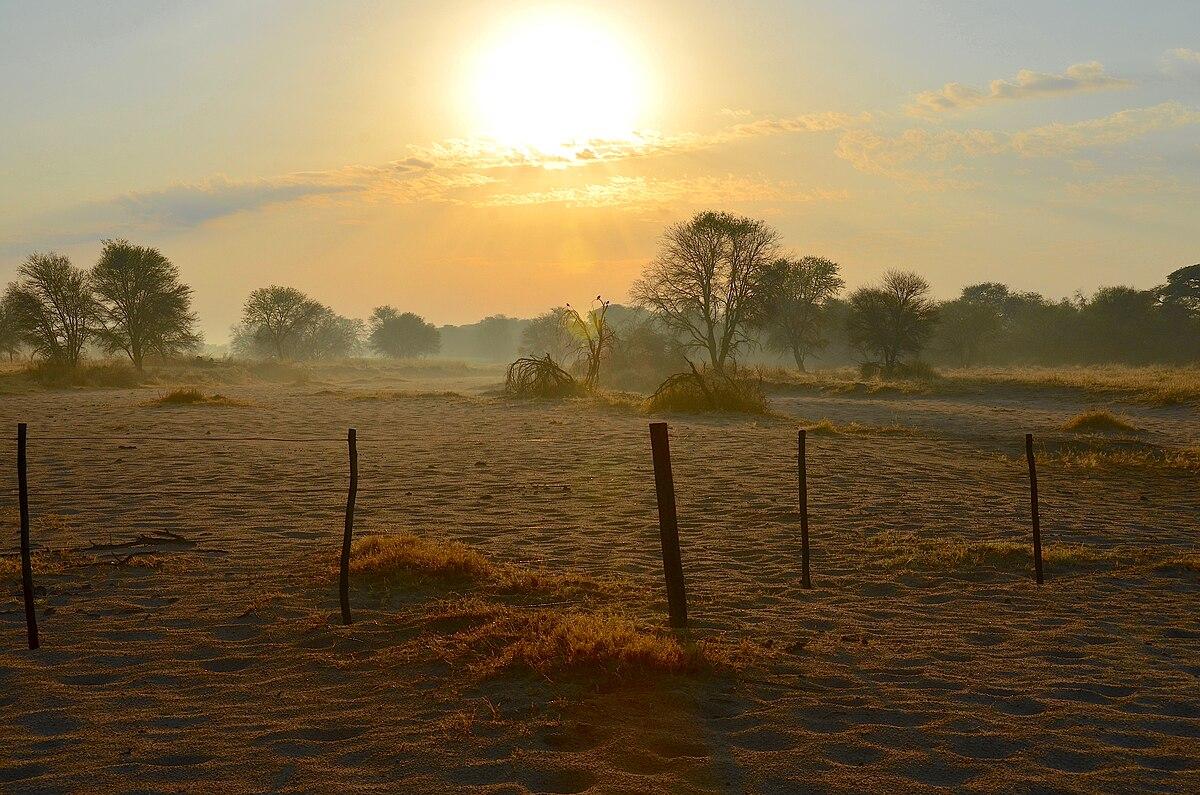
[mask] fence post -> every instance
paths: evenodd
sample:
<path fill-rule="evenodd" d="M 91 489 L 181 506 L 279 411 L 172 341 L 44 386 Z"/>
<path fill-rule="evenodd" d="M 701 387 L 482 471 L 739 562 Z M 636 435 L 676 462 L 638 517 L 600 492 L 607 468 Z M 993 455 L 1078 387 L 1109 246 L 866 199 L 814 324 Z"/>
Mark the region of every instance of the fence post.
<path fill-rule="evenodd" d="M 808 505 L 806 451 L 806 430 L 801 428 L 798 432 L 798 485 L 801 528 L 802 562 L 802 588 L 811 590 L 810 571 Z"/>
<path fill-rule="evenodd" d="M 668 598 L 669 622 L 672 627 L 683 628 L 687 623 L 687 606 L 680 552 L 675 498 L 669 445 L 668 426 L 664 421 L 649 424 L 651 438 L 663 564 Z"/>
<path fill-rule="evenodd" d="M 1033 539 L 1033 552 L 1036 582 L 1040 586 L 1043 582 L 1043 567 L 1041 543 L 1037 477 L 1032 433 L 1027 433 L 1025 439 L 1026 452 L 1029 472 Z"/>
<path fill-rule="evenodd" d="M 345 516 L 344 532 L 340 563 L 339 592 L 343 624 L 348 625 L 352 623 L 349 600 L 349 568 L 353 531 L 353 524 L 358 475 L 356 439 L 356 429 L 350 427 L 347 436 L 350 470 L 350 477 Z"/>
<path fill-rule="evenodd" d="M 19 500 L 21 564 L 24 605 L 27 626 L 28 644 L 32 651 L 40 647 L 34 600 L 30 543 L 30 521 L 28 499 L 27 456 L 27 423 L 19 423 L 17 427 L 17 461 Z"/>

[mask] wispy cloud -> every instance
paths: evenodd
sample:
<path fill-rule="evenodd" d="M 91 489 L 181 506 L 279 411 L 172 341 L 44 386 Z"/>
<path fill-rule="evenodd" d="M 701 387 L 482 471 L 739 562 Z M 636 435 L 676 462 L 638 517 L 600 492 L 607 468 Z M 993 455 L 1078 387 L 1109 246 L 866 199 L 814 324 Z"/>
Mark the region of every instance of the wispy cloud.
<path fill-rule="evenodd" d="M 921 92 L 905 110 L 912 116 L 932 117 L 949 112 L 954 112 L 998 102 L 1083 92 L 1125 88 L 1133 85 L 1131 81 L 1106 75 L 1103 64 L 1095 61 L 1070 65 L 1063 74 L 1046 73 L 1023 69 L 1012 79 L 994 79 L 985 90 L 955 82 L 948 83 L 938 90 Z"/>
<path fill-rule="evenodd" d="M 1124 110 L 1107 116 L 1074 123 L 1056 123 L 1012 133 L 974 129 L 962 131 L 915 128 L 890 136 L 870 130 L 853 130 L 842 133 L 834 152 L 862 172 L 881 175 L 921 188 L 936 189 L 971 184 L 969 159 L 1013 153 L 1025 157 L 1068 156 L 1084 150 L 1112 147 L 1131 142 L 1154 132 L 1200 123 L 1200 112 L 1172 101 L 1149 107 Z"/>
<path fill-rule="evenodd" d="M 617 207 L 634 210 L 663 205 L 714 205 L 756 202 L 792 202 L 837 201 L 847 198 L 847 191 L 804 188 L 792 181 L 776 181 L 758 177 L 726 175 L 671 179 L 614 176 L 605 181 L 541 191 L 495 194 L 483 200 L 483 204 L 497 206 L 512 206 L 556 204 L 572 207 Z"/>

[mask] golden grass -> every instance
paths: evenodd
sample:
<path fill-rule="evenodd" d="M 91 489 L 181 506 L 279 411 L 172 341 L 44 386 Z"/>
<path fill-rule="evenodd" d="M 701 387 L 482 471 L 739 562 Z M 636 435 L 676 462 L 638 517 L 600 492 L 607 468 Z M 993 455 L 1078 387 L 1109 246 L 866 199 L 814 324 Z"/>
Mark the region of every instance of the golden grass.
<path fill-rule="evenodd" d="M 190 388 L 179 388 L 166 393 L 155 399 L 147 402 L 142 405 L 163 407 L 172 406 L 215 406 L 242 407 L 250 405 L 246 402 L 227 397 L 218 393 L 207 395 L 199 389 Z"/>
<path fill-rule="evenodd" d="M 410 533 L 367 535 L 355 541 L 351 550 L 350 572 L 355 576 L 385 581 L 403 578 L 473 586 L 499 593 L 537 593 L 564 596 L 607 592 L 611 584 L 573 574 L 561 574 L 493 561 L 465 544 L 453 541 L 426 539 Z"/>
<path fill-rule="evenodd" d="M 487 676 L 522 669 L 545 675 L 555 672 L 579 672 L 620 677 L 641 674 L 695 674 L 726 668 L 730 663 L 725 654 L 704 644 L 682 639 L 670 631 L 648 628 L 614 612 L 598 612 L 567 608 L 517 608 L 473 598 L 441 605 L 429 617 L 434 624 L 466 625 L 457 631 L 434 638 L 434 652 L 445 661 L 464 661 L 474 675 Z"/>
<path fill-rule="evenodd" d="M 414 400 L 448 400 L 467 399 L 461 393 L 454 391 L 415 391 L 393 390 L 379 390 L 377 391 L 351 393 L 348 397 L 349 400 L 357 402 L 380 402 Z"/>
<path fill-rule="evenodd" d="M 1200 366 L 1134 366 L 1112 365 L 1046 367 L 1013 365 L 1002 367 L 976 367 L 941 370 L 937 379 L 900 378 L 894 379 L 864 379 L 853 368 L 838 368 L 802 373 L 781 368 L 762 368 L 758 371 L 767 386 L 780 389 L 798 389 L 870 397 L 925 395 L 979 394 L 1000 390 L 1014 390 L 1031 392 L 1063 390 L 1078 392 L 1091 397 L 1155 405 L 1200 404 Z"/>
<path fill-rule="evenodd" d="M 1062 426 L 1062 430 L 1070 432 L 1093 433 L 1141 433 L 1142 430 L 1123 419 L 1107 411 L 1101 410 L 1090 410 L 1075 416 Z"/>
<path fill-rule="evenodd" d="M 897 436 L 912 436 L 918 433 L 916 429 L 897 424 L 885 425 L 881 426 L 864 424 L 856 422 L 844 423 L 835 423 L 827 418 L 816 422 L 801 424 L 808 434 L 829 436 L 842 435 L 874 435 Z"/>
<path fill-rule="evenodd" d="M 691 373 L 672 376 L 651 396 L 646 405 L 648 412 L 707 413 L 711 412 L 774 415 L 759 380 L 741 377 L 722 378 L 704 375 L 705 389 Z"/>
<path fill-rule="evenodd" d="M 1033 571 L 1032 543 L 1011 541 L 975 541 L 960 539 L 923 539 L 907 532 L 889 531 L 868 537 L 866 544 L 867 562 L 884 568 L 915 571 L 946 570 L 988 570 Z M 1100 549 L 1081 544 L 1045 543 L 1043 547 L 1043 562 L 1048 570 L 1089 570 L 1130 568 L 1144 570 L 1183 572 L 1200 571 L 1200 555 L 1144 548 L 1120 547 Z"/>

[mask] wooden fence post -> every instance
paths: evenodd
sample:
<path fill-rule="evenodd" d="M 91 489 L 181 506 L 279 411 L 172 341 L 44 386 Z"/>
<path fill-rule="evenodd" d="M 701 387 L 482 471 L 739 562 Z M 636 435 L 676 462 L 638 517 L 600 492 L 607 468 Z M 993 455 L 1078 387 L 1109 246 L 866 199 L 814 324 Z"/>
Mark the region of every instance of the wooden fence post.
<path fill-rule="evenodd" d="M 349 599 L 349 569 L 353 530 L 354 511 L 357 491 L 358 467 L 356 440 L 356 429 L 350 428 L 347 435 L 350 469 L 350 480 L 345 515 L 344 532 L 340 563 L 339 592 L 343 624 L 348 625 L 352 623 Z"/>
<path fill-rule="evenodd" d="M 801 528 L 802 562 L 802 588 L 811 590 L 810 569 L 807 477 L 806 452 L 806 430 L 801 428 L 798 432 L 798 485 Z"/>
<path fill-rule="evenodd" d="M 35 610 L 30 543 L 30 521 L 28 499 L 27 456 L 27 425 L 19 422 L 17 441 L 17 461 L 19 500 L 21 567 L 24 605 L 27 627 L 28 645 L 31 650 L 37 650 L 40 644 Z"/>
<path fill-rule="evenodd" d="M 1033 552 L 1036 582 L 1040 586 L 1043 582 L 1043 567 L 1041 543 L 1037 477 L 1032 433 L 1026 433 L 1025 442 L 1030 482 L 1030 492 L 1033 536 Z"/>
<path fill-rule="evenodd" d="M 686 597 L 680 552 L 675 499 L 667 423 L 659 422 L 649 424 L 652 448 L 663 563 L 668 598 L 669 622 L 672 627 L 681 628 L 686 627 L 687 621 Z"/>

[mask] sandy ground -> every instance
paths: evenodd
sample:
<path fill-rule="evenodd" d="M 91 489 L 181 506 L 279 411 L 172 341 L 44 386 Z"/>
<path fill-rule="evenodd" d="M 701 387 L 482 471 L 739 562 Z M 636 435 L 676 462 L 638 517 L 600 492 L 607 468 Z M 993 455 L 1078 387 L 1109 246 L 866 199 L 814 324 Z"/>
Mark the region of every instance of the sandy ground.
<path fill-rule="evenodd" d="M 2 425 L 29 422 L 35 540 L 42 549 L 117 544 L 166 530 L 183 538 L 136 548 L 156 554 L 160 567 L 75 566 L 38 580 L 43 649 L 26 651 L 19 590 L 8 580 L 0 607 L 0 789 L 15 791 L 797 792 L 802 791 L 1198 791 L 1200 785 L 1200 580 L 1192 573 L 1142 567 L 1053 570 L 1040 590 L 1025 571 L 881 564 L 871 541 L 892 530 L 926 540 L 1028 540 L 1028 506 L 1022 444 L 1025 430 L 1047 434 L 1088 403 L 1072 396 L 878 399 L 780 395 L 776 407 L 790 417 L 907 426 L 915 433 L 814 436 L 809 440 L 814 590 L 800 590 L 793 420 L 669 416 L 693 633 L 768 647 L 772 655 L 736 675 L 644 678 L 628 682 L 512 674 L 480 681 L 443 662 L 390 655 L 392 647 L 420 640 L 423 597 L 354 590 L 356 625 L 341 628 L 329 568 L 340 544 L 348 425 L 358 428 L 361 475 L 357 532 L 401 530 L 467 542 L 500 559 L 624 579 L 634 609 L 661 623 L 664 607 L 646 417 L 628 410 L 576 404 L 509 403 L 483 393 L 495 376 L 456 379 L 220 388 L 252 405 L 149 408 L 155 390 L 72 391 L 0 396 Z M 1046 540 L 1168 553 L 1196 551 L 1200 500 L 1194 473 L 1043 468 L 1040 472 Z M 1121 408 L 1163 443 L 1196 443 L 1200 422 L 1189 408 Z M 153 436 L 332 436 L 333 442 L 170 442 Z M 16 535 L 13 455 L 0 468 L 8 552 Z M 356 395 L 383 388 L 462 392 L 354 401 Z M 120 438 L 101 441 L 52 441 L 51 435 Z"/>

